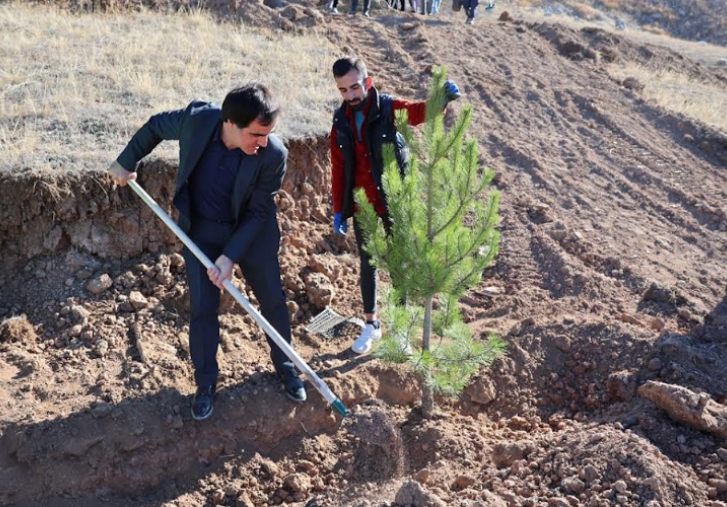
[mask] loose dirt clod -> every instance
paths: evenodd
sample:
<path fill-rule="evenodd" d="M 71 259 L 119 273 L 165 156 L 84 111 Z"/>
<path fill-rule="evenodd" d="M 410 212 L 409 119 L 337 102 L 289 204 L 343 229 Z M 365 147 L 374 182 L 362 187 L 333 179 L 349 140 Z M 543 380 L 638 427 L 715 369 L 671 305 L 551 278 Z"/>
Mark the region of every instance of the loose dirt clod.
<path fill-rule="evenodd" d="M 355 450 L 353 470 L 356 478 L 360 480 L 380 481 L 384 479 L 399 477 L 405 471 L 405 462 L 402 436 L 390 407 L 384 401 L 373 399 L 365 402 L 355 407 L 344 421 L 342 427 L 359 439 L 358 446 Z"/>
<path fill-rule="evenodd" d="M 0 343 L 13 343 L 17 342 L 27 344 L 34 343 L 37 337 L 36 333 L 32 325 L 28 320 L 26 315 L 22 315 L 18 316 L 12 317 L 3 320 L 0 324 Z"/>

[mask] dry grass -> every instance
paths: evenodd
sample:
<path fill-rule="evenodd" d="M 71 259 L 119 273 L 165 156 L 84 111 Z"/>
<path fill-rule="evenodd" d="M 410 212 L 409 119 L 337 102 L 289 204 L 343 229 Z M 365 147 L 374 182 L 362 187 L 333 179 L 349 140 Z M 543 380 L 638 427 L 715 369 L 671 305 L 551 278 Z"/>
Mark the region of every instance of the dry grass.
<path fill-rule="evenodd" d="M 622 8 L 622 4 L 623 4 L 622 0 L 601 0 L 598 2 L 604 9 L 611 10 L 619 10 Z"/>
<path fill-rule="evenodd" d="M 619 13 L 626 22 L 627 27 L 624 31 L 616 29 L 612 16 L 604 15 L 594 16 L 590 19 L 584 19 L 589 15 L 580 15 L 581 19 L 577 19 L 571 16 L 559 13 L 546 16 L 543 9 L 533 7 L 533 0 L 498 0 L 497 4 L 510 11 L 514 17 L 537 22 L 559 23 L 571 28 L 579 30 L 585 27 L 595 27 L 609 31 L 641 44 L 652 44 L 672 49 L 697 62 L 702 63 L 712 68 L 724 69 L 727 58 L 727 47 L 701 42 L 690 41 L 671 37 L 665 33 L 664 29 L 654 25 L 640 27 L 632 21 L 628 15 Z M 614 0 L 610 2 L 600 1 L 601 6 L 607 4 L 614 10 L 620 10 L 624 4 L 624 0 Z M 587 6 L 586 2 L 577 2 L 567 1 L 561 3 L 573 9 L 583 5 L 585 14 Z"/>
<path fill-rule="evenodd" d="M 39 170 L 105 168 L 123 147 L 134 131 L 154 112 L 183 107 L 194 98 L 220 102 L 228 90 L 240 84 L 254 80 L 266 83 L 283 102 L 284 116 L 278 131 L 284 138 L 328 131 L 330 127 L 330 115 L 338 99 L 328 71 L 336 51 L 324 37 L 274 34 L 228 23 L 220 24 L 203 12 L 168 15 L 147 12 L 118 15 L 87 14 L 75 15 L 64 11 L 4 2 L 0 7 L 0 171 L 23 169 Z M 157 151 L 164 156 L 175 156 L 174 143 L 164 143 Z"/>
<path fill-rule="evenodd" d="M 645 98 L 653 100 L 666 109 L 701 121 L 727 133 L 727 90 L 722 86 L 700 82 L 693 79 L 686 75 L 669 70 L 652 69 L 634 64 L 625 65 L 614 65 L 609 68 L 610 74 L 619 79 L 633 77 L 645 85 L 643 92 Z"/>
<path fill-rule="evenodd" d="M 590 5 L 582 2 L 572 2 L 567 2 L 573 11 L 574 15 L 585 20 L 596 20 L 601 18 L 601 12 Z"/>
<path fill-rule="evenodd" d="M 690 41 L 674 38 L 668 35 L 656 33 L 656 29 L 651 28 L 647 31 L 641 30 L 626 30 L 625 32 L 634 42 L 652 44 L 669 48 L 679 53 L 692 60 L 703 64 L 712 68 L 724 68 L 724 62 L 727 61 L 727 47 L 701 42 Z"/>

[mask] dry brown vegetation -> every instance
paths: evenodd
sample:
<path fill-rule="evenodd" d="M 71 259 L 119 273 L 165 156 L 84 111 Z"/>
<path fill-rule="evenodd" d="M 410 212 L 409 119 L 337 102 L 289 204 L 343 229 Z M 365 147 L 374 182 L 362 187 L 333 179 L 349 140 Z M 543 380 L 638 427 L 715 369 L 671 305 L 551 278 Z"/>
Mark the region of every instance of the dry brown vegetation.
<path fill-rule="evenodd" d="M 251 30 L 238 21 L 216 21 L 210 13 L 195 10 L 166 14 L 151 11 L 78 15 L 59 9 L 14 2 L 0 4 L 0 113 L 0 171 L 23 169 L 98 169 L 108 163 L 124 142 L 150 115 L 160 111 L 182 107 L 193 98 L 220 102 L 227 91 L 241 83 L 256 79 L 263 80 L 282 98 L 286 121 L 280 126 L 280 133 L 287 137 L 310 135 L 327 129 L 336 92 L 322 63 L 332 60 L 335 49 L 326 39 L 312 33 L 303 38 L 262 29 Z M 158 153 L 173 157 L 175 149 L 162 147 Z"/>
<path fill-rule="evenodd" d="M 578 15 L 577 9 L 572 6 L 581 5 L 588 9 L 591 4 L 584 2 L 571 2 L 539 4 L 533 7 L 528 3 L 512 0 L 504 0 L 504 8 L 519 18 L 537 22 L 559 23 L 577 29 L 592 27 L 611 33 L 616 38 L 623 37 L 648 45 L 654 45 L 671 49 L 683 55 L 693 61 L 704 64 L 719 74 L 727 77 L 727 46 L 708 43 L 703 40 L 699 41 L 692 40 L 688 37 L 682 39 L 669 36 L 670 32 L 668 27 L 653 24 L 641 25 L 633 21 L 621 11 L 599 11 L 600 15 L 595 15 L 590 19 L 585 18 L 590 14 Z M 627 18 L 626 27 L 622 29 L 617 28 L 614 20 L 623 17 Z M 544 9 L 544 5 L 550 6 L 549 10 Z"/>
<path fill-rule="evenodd" d="M 643 96 L 654 101 L 666 109 L 703 122 L 727 133 L 727 97 L 724 93 L 724 84 L 705 82 L 674 69 L 656 69 L 632 63 L 625 65 L 614 65 L 608 70 L 612 75 L 621 80 L 632 78 L 637 80 L 643 87 Z"/>
<path fill-rule="evenodd" d="M 554 10 L 559 11 L 562 7 L 570 15 L 577 15 L 584 19 L 594 19 L 600 17 L 612 21 L 616 16 L 625 19 L 629 25 L 634 25 L 642 29 L 664 33 L 674 37 L 697 41 L 701 40 L 727 46 L 727 28 L 723 13 L 724 5 L 717 0 L 591 0 L 577 1 L 567 0 L 560 2 L 541 0 L 499 0 L 506 9 L 523 7 Z M 596 13 L 602 13 L 599 17 Z"/>
<path fill-rule="evenodd" d="M 576 1 L 578 2 L 566 2 L 573 10 L 573 14 L 578 17 L 585 20 L 596 20 L 601 19 L 602 14 L 600 10 L 595 8 L 591 5 L 587 3 Z"/>

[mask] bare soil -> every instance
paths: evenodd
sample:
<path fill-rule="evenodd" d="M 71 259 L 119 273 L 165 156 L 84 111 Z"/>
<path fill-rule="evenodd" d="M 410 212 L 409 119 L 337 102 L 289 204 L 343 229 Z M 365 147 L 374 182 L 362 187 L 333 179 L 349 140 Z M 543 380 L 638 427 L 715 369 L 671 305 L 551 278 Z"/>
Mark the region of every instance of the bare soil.
<path fill-rule="evenodd" d="M 440 416 L 424 421 L 419 413 L 419 385 L 410 372 L 349 351 L 356 327 L 344 327 L 330 339 L 303 329 L 327 304 L 344 316 L 358 317 L 357 258 L 353 237 L 333 237 L 330 224 L 328 138 L 289 139 L 290 167 L 279 202 L 284 237 L 281 256 L 297 350 L 353 412 L 343 421 L 311 387 L 306 405 L 291 405 L 273 377 L 262 332 L 228 296 L 223 301 L 220 390 L 214 416 L 204 423 L 191 420 L 188 399 L 194 388 L 188 350 L 188 300 L 179 243 L 129 189 L 116 189 L 105 174 L 72 172 L 52 176 L 19 172 L 0 176 L 0 505 L 117 506 L 395 506 L 727 506 L 727 371 L 726 241 L 727 219 L 727 136 L 692 120 L 670 114 L 639 97 L 639 83 L 613 81 L 604 69 L 605 63 L 648 59 L 724 85 L 724 78 L 665 49 L 635 45 L 618 36 L 590 28 L 578 32 L 556 25 L 526 23 L 497 12 L 466 28 L 463 17 L 452 20 L 377 12 L 371 19 L 325 16 L 319 8 L 289 5 L 274 13 L 260 3 L 261 16 L 286 15 L 295 25 L 325 31 L 342 52 L 363 55 L 380 90 L 411 98 L 424 98 L 433 65 L 445 65 L 464 93 L 448 113 L 450 122 L 464 101 L 476 106 L 470 134 L 480 142 L 482 163 L 497 169 L 496 187 L 502 191 L 501 252 L 495 264 L 461 302 L 468 322 L 479 334 L 499 333 L 509 342 L 508 354 L 477 376 L 459 401 L 439 399 Z M 152 161 L 142 170 L 141 184 L 168 210 L 173 189 L 174 162 Z"/>

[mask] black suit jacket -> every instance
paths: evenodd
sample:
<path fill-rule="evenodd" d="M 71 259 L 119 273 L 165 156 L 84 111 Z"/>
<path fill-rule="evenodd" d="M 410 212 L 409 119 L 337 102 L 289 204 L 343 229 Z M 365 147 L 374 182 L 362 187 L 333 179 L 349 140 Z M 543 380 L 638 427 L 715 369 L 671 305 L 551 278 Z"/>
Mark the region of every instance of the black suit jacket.
<path fill-rule="evenodd" d="M 202 155 L 221 118 L 220 105 L 195 100 L 183 109 L 153 115 L 132 138 L 117 160 L 120 165 L 130 171 L 163 140 L 179 140 L 179 165 L 175 190 L 174 203 L 180 213 L 178 223 L 186 233 L 191 226 L 191 212 L 189 178 Z M 287 167 L 287 150 L 277 136 L 270 134 L 266 148 L 259 148 L 257 155 L 244 155 L 240 163 L 233 191 L 231 204 L 236 221 L 234 233 L 222 253 L 234 261 L 238 261 L 245 255 L 258 234 L 268 234 L 273 229 L 277 233 L 276 207 L 274 198 L 281 186 Z"/>

